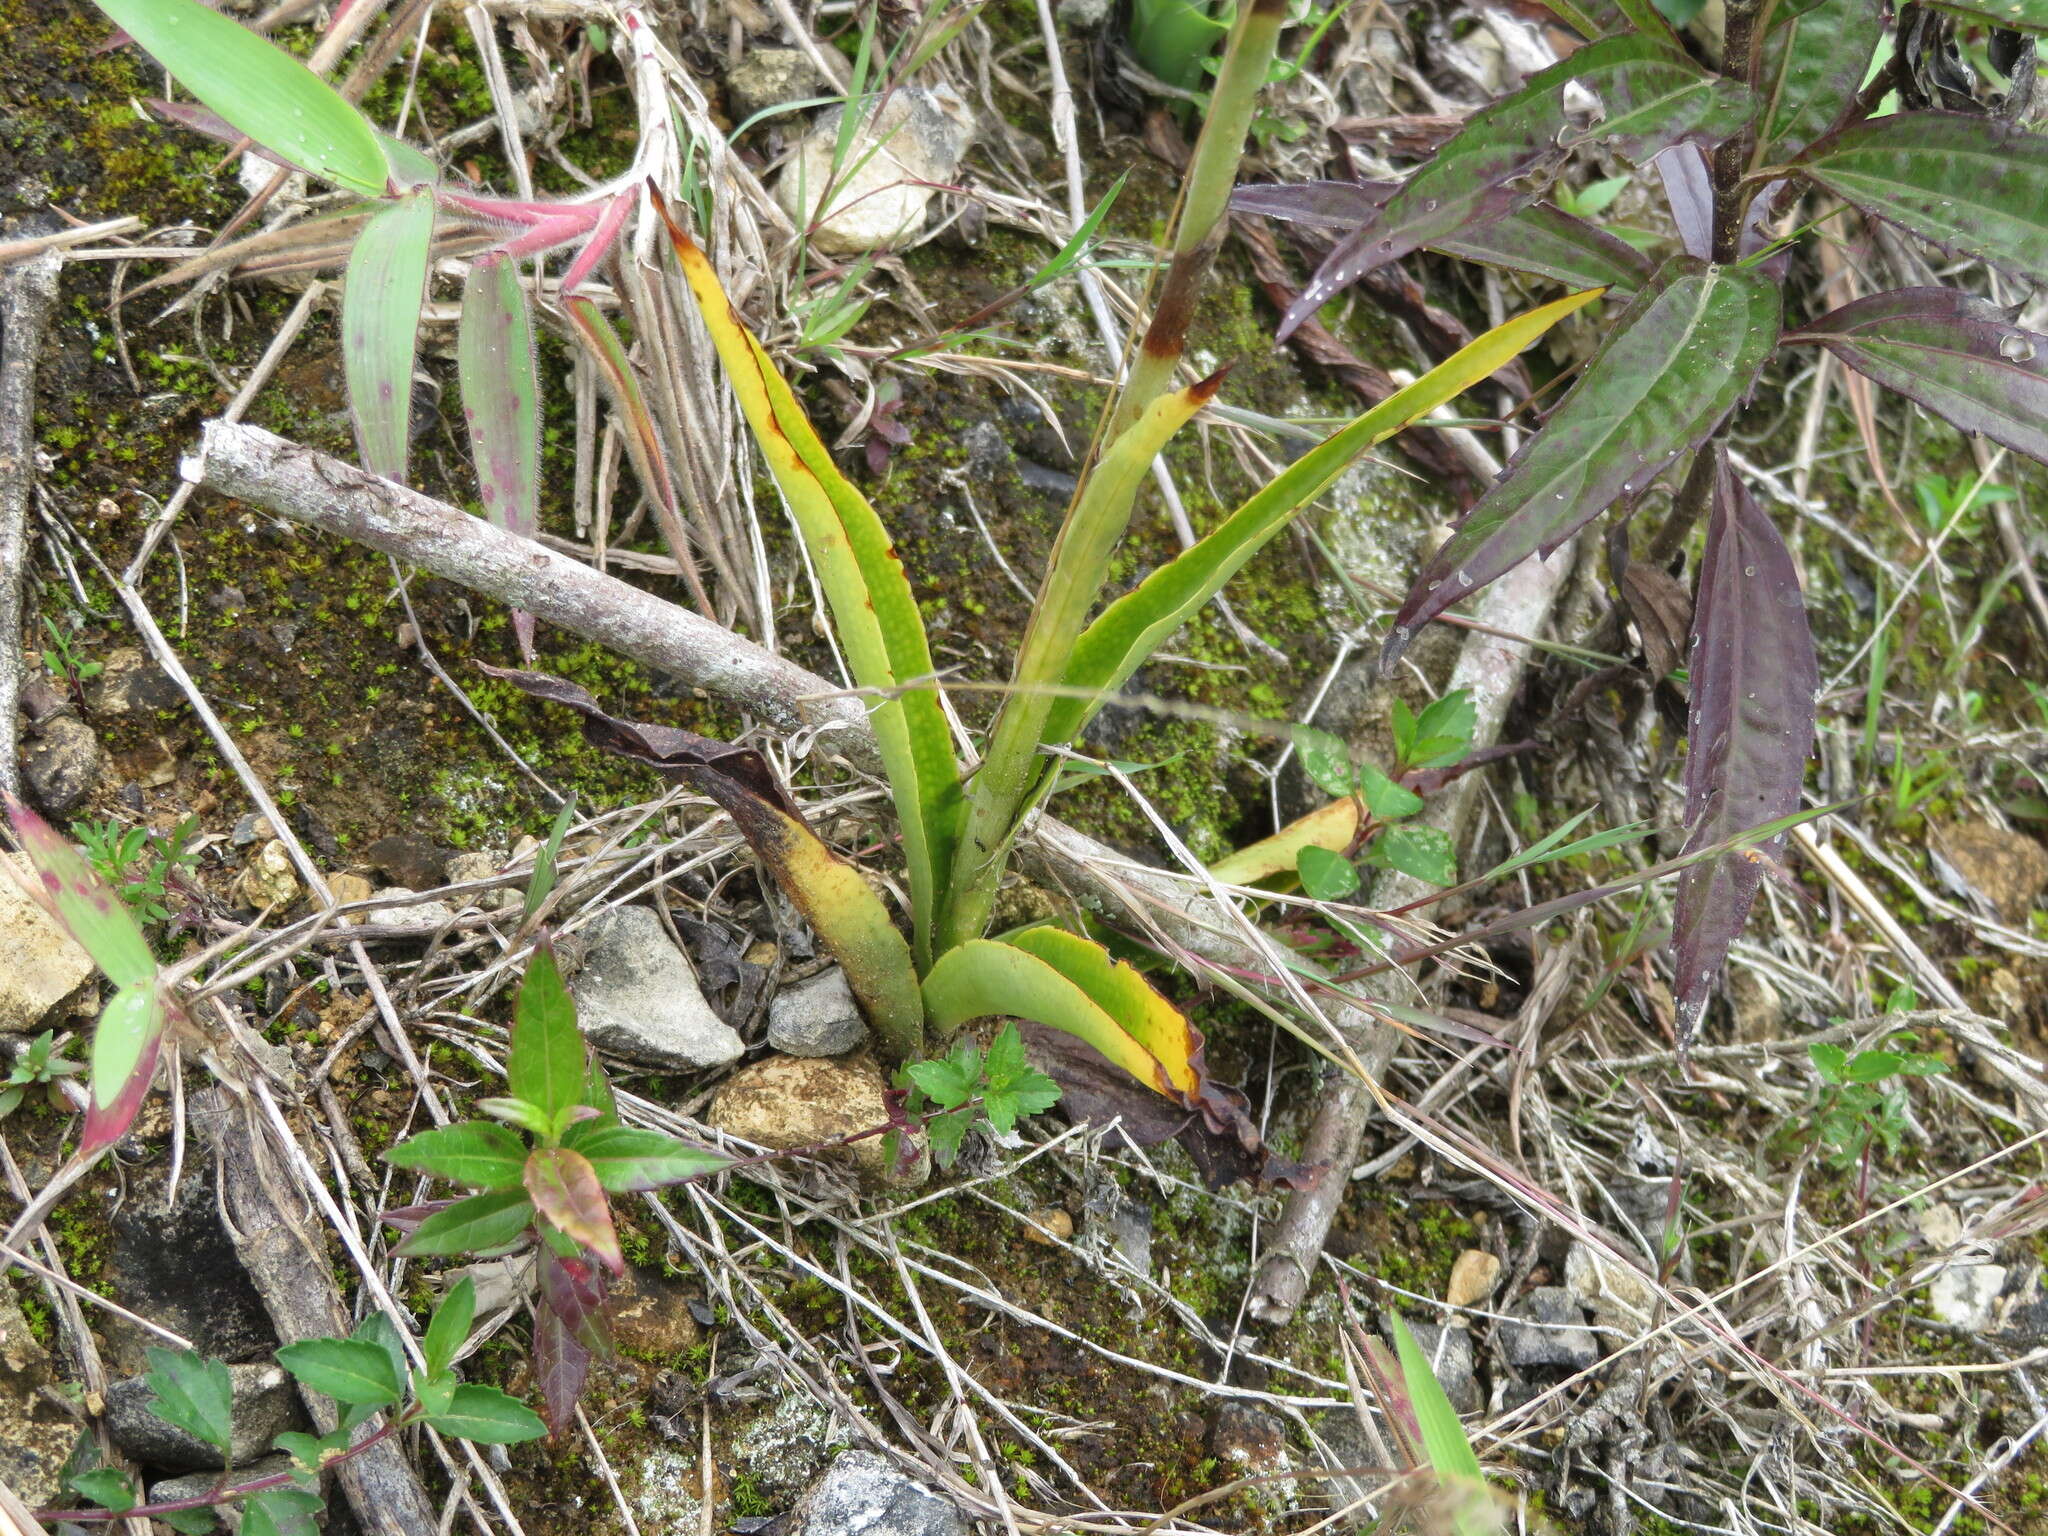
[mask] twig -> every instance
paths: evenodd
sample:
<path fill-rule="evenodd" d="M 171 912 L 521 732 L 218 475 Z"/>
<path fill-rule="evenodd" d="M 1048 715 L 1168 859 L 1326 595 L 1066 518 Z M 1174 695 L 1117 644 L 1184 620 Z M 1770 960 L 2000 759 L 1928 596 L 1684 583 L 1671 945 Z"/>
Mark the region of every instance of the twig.
<path fill-rule="evenodd" d="M 21 684 L 21 589 L 26 557 L 26 514 L 34 467 L 33 431 L 37 358 L 56 298 L 61 259 L 53 253 L 45 253 L 0 270 L 0 791 L 19 794 L 16 715 Z"/>

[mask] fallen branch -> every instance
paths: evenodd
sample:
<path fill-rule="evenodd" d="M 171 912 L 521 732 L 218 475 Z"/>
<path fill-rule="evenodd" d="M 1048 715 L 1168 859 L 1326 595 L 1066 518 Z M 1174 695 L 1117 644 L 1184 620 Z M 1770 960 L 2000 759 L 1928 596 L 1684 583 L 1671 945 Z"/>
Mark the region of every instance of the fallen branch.
<path fill-rule="evenodd" d="M 26 559 L 26 513 L 34 472 L 34 434 L 35 381 L 40 348 L 56 298 L 61 260 L 54 252 L 44 252 L 0 269 L 0 790 L 18 795 L 17 712 L 22 679 L 22 589 Z"/>

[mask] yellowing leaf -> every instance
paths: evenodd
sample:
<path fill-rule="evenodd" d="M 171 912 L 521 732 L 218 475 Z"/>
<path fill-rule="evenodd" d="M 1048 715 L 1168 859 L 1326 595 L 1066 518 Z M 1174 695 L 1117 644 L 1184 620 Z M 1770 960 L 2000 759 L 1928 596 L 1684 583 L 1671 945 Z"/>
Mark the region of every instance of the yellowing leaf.
<path fill-rule="evenodd" d="M 1290 886 L 1303 849 L 1313 847 L 1336 853 L 1348 847 L 1358 831 L 1358 809 L 1356 800 L 1349 797 L 1333 801 L 1304 815 L 1278 832 L 1235 851 L 1210 867 L 1210 873 L 1223 884 L 1250 885 L 1285 874 L 1290 880 L 1279 883 L 1281 889 Z"/>

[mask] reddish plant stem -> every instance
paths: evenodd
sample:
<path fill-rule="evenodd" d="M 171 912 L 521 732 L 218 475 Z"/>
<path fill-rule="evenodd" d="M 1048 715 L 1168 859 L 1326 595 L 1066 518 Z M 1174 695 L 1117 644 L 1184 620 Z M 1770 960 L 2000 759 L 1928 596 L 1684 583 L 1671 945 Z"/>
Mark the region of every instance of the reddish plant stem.
<path fill-rule="evenodd" d="M 135 1506 L 125 1510 L 97 1509 L 38 1509 L 35 1513 L 37 1520 L 46 1522 L 101 1523 L 134 1518 L 138 1519 L 221 1504 L 294 1483 L 300 1474 L 296 1472 L 284 1472 L 203 1494 L 180 1499 Z M 391 1419 L 374 1433 L 324 1462 L 322 1470 L 346 1461 L 384 1440 L 411 1420 L 405 1418 Z"/>

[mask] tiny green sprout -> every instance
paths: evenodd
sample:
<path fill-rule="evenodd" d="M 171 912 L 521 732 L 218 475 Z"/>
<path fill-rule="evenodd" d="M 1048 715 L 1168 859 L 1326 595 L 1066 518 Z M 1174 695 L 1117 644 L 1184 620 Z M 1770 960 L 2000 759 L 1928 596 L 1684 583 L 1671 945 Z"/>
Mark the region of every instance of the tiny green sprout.
<path fill-rule="evenodd" d="M 45 1030 L 21 1049 L 8 1076 L 0 1082 L 0 1119 L 4 1119 L 20 1106 L 31 1089 L 41 1087 L 47 1091 L 53 1108 L 64 1108 L 60 1085 L 62 1078 L 84 1072 L 84 1065 L 57 1054 L 59 1042 L 54 1031 Z"/>
<path fill-rule="evenodd" d="M 941 1168 L 952 1166 L 968 1131 L 981 1123 L 998 1136 L 1009 1136 L 1020 1118 L 1050 1108 L 1061 1096 L 1057 1084 L 1028 1065 L 1021 1035 L 1015 1022 L 1006 1022 L 984 1050 L 973 1040 L 961 1040 L 947 1056 L 908 1064 L 898 1073 L 898 1085 L 908 1091 L 904 1114 L 922 1129 Z"/>
<path fill-rule="evenodd" d="M 1824 1085 L 1815 1116 L 1815 1134 L 1830 1164 L 1843 1170 L 1855 1167 L 1880 1143 L 1888 1156 L 1897 1154 L 1905 1128 L 1906 1078 L 1947 1073 L 1947 1063 L 1933 1054 L 1885 1049 L 1864 1050 L 1852 1055 L 1839 1045 L 1815 1041 L 1808 1046 L 1809 1056 Z"/>

